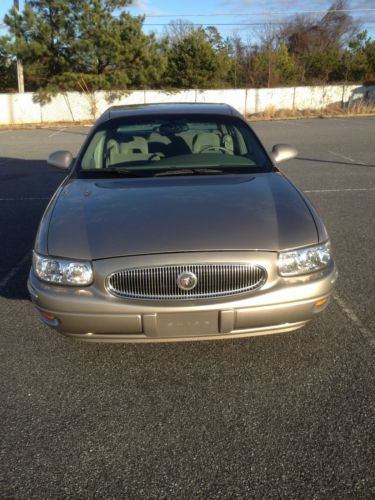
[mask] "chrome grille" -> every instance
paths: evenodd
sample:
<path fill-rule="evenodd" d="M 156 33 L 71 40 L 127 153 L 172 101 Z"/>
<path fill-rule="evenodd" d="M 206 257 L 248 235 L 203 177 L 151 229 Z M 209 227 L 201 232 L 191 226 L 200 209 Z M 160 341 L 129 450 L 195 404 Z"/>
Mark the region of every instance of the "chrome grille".
<path fill-rule="evenodd" d="M 262 267 L 257 265 L 237 264 L 196 264 L 192 265 L 180 265 L 140 268 L 131 268 L 118 271 L 108 276 L 106 284 L 108 290 L 111 294 L 121 297 L 155 300 L 198 299 L 211 298 L 239 294 L 260 288 L 266 281 L 266 270 Z M 177 279 L 180 274 L 186 272 L 193 272 L 197 278 L 197 284 L 193 290 L 181 290 L 177 284 Z"/>

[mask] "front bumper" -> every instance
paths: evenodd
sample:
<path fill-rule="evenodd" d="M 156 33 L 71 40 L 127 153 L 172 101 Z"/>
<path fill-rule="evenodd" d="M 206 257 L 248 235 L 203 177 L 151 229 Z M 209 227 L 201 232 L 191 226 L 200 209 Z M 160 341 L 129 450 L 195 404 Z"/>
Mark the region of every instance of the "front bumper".
<path fill-rule="evenodd" d="M 337 276 L 334 263 L 327 269 L 309 276 L 294 278 L 280 278 L 272 269 L 276 267 L 269 263 L 270 253 L 257 253 L 256 261 L 268 267 L 268 282 L 262 289 L 239 296 L 226 297 L 221 299 L 177 302 L 146 301 L 117 298 L 108 294 L 103 285 L 94 285 L 80 289 L 46 284 L 39 281 L 31 270 L 28 282 L 28 288 L 32 299 L 44 322 L 65 335 L 87 341 L 112 342 L 161 342 L 231 338 L 288 332 L 302 327 L 326 308 Z M 119 259 L 95 262 L 96 283 L 104 282 L 103 278 L 111 270 L 125 266 L 124 261 L 131 266 L 131 259 Z M 55 319 L 47 319 L 42 313 L 53 315 Z M 316 303 L 325 300 L 320 306 Z"/>

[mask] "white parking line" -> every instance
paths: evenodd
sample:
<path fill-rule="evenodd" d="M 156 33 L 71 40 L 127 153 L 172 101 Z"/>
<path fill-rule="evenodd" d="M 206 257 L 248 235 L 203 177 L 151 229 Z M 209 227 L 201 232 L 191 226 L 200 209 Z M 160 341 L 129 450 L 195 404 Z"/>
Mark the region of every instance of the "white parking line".
<path fill-rule="evenodd" d="M 368 329 L 362 322 L 358 317 L 355 312 L 351 309 L 349 307 L 341 297 L 335 292 L 333 295 L 333 299 L 344 313 L 359 330 L 362 335 L 369 343 L 373 347 L 375 347 L 375 334 Z"/>
<path fill-rule="evenodd" d="M 362 163 L 361 161 L 353 160 L 354 159 L 349 157 L 351 156 L 345 156 L 341 154 L 337 153 L 336 153 L 333 151 L 329 151 L 327 152 L 332 154 L 331 155 L 338 157 L 336 158 L 340 158 L 343 160 L 350 161 L 350 163 L 355 163 L 356 165 L 360 165 L 364 167 L 371 167 L 372 165 L 367 164 L 369 163 Z"/>
<path fill-rule="evenodd" d="M 335 152 L 329 151 L 329 152 L 335 156 L 342 158 L 351 162 L 356 163 L 356 160 L 352 159 L 352 158 Z"/>
<path fill-rule="evenodd" d="M 304 193 L 316 193 L 335 192 L 353 192 L 360 191 L 358 192 L 365 191 L 375 191 L 375 188 L 344 188 L 342 189 L 324 189 L 308 190 L 304 190 Z"/>
<path fill-rule="evenodd" d="M 66 131 L 66 127 L 61 129 L 57 131 L 56 131 L 49 135 L 48 134 L 48 138 L 50 138 L 64 131 L 65 129 Z"/>
<path fill-rule="evenodd" d="M 30 257 L 30 251 L 28 251 L 22 258 L 9 272 L 0 282 L 0 292 L 4 291 L 7 285 L 10 281 L 22 268 L 28 260 Z"/>
<path fill-rule="evenodd" d="M 292 126 L 296 126 L 304 128 L 309 127 L 309 124 L 307 123 L 301 123 L 300 120 L 296 120 L 292 119 L 294 120 L 277 120 L 273 123 L 277 124 L 275 123 L 282 125 L 282 126 L 287 125 Z"/>

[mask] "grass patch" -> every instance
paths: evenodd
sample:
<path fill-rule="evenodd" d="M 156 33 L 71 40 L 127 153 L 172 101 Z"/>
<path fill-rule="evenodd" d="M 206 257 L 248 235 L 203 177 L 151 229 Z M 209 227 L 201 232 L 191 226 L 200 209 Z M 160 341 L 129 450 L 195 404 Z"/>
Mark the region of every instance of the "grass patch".
<path fill-rule="evenodd" d="M 375 115 L 375 105 L 369 105 L 360 104 L 347 108 L 342 108 L 341 106 L 333 105 L 318 109 L 302 109 L 304 110 L 277 109 L 272 106 L 267 107 L 263 112 L 252 114 L 248 114 L 246 117 L 254 121 L 255 120 L 295 119 L 312 118 L 321 118 L 353 116 L 370 116 Z"/>

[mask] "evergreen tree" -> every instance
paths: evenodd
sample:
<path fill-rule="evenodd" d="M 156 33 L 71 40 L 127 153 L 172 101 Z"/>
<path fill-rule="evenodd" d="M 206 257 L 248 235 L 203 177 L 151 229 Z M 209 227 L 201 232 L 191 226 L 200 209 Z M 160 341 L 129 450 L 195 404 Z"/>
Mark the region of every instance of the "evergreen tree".
<path fill-rule="evenodd" d="M 129 89 L 170 88 L 270 87 L 279 85 L 328 83 L 338 81 L 359 81 L 375 79 L 375 43 L 365 31 L 360 32 L 354 19 L 345 11 L 347 0 L 336 0 L 319 20 L 314 16 L 296 16 L 286 25 L 265 24 L 263 30 L 258 33 L 258 43 L 245 44 L 243 35 L 224 40 L 216 27 L 195 28 L 193 24 L 181 20 L 170 23 L 163 39 L 143 32 L 143 16 L 133 16 L 127 11 L 133 0 L 28 0 L 22 12 L 11 9 L 4 20 L 9 29 L 10 37 L 0 37 L 0 91 L 17 91 L 16 72 L 16 58 L 23 62 L 26 91 L 38 91 L 43 100 L 60 91 L 82 91 L 90 93 L 96 90 L 119 92 Z"/>
<path fill-rule="evenodd" d="M 0 37 L 0 92 L 13 92 L 17 90 L 16 71 L 16 63 L 14 59 L 10 55 L 7 48 L 9 41 L 8 37 Z"/>
<path fill-rule="evenodd" d="M 131 0 L 30 0 L 21 15 L 14 9 L 4 18 L 14 39 L 12 53 L 23 62 L 27 72 L 26 84 L 28 89 L 32 90 L 36 88 L 45 96 L 64 90 L 79 90 L 83 87 L 90 91 L 99 90 L 120 90 L 159 85 L 165 66 L 159 45 L 153 35 L 147 35 L 142 32 L 143 18 L 139 16 L 135 17 L 123 10 L 130 5 Z"/>
<path fill-rule="evenodd" d="M 278 83 L 283 84 L 288 84 L 295 83 L 295 80 L 297 72 L 297 66 L 293 55 L 289 53 L 285 42 L 282 42 L 278 48 L 276 52 L 276 61 L 275 61 Z"/>
<path fill-rule="evenodd" d="M 166 78 L 166 82 L 173 87 L 184 88 L 207 88 L 218 66 L 218 59 L 215 51 L 202 28 L 199 28 L 190 32 L 180 39 L 173 40 L 167 52 L 168 60 L 168 70 Z"/>

